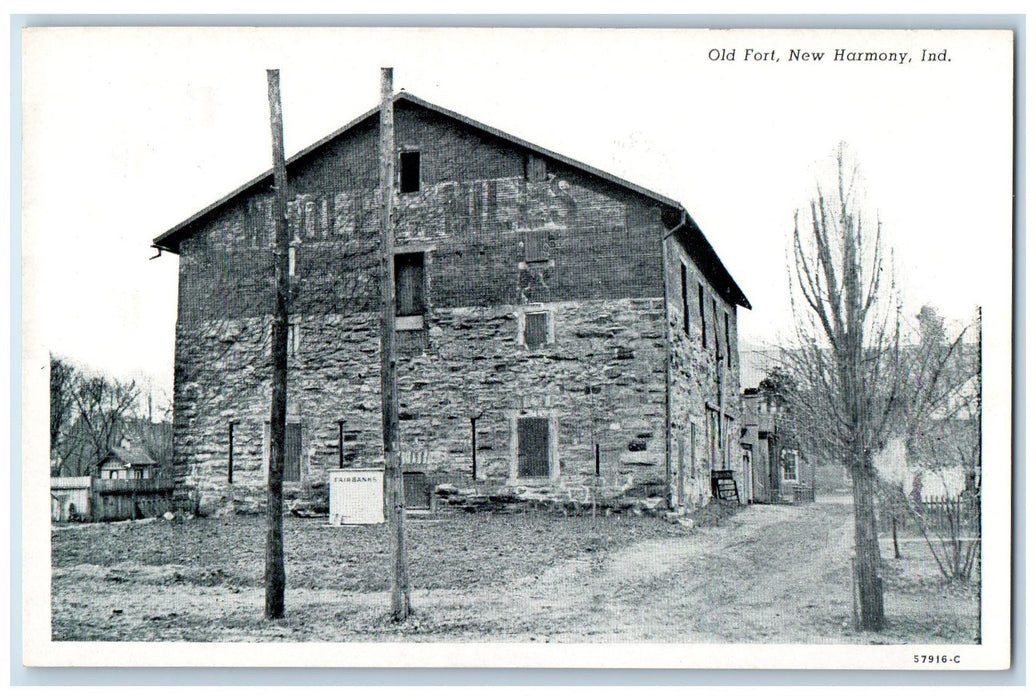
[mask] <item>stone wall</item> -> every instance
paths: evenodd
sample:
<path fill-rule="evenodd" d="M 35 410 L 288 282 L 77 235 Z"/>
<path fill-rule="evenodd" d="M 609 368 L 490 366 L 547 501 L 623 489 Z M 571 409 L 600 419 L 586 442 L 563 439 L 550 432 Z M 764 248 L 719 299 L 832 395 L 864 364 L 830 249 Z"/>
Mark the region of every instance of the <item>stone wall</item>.
<path fill-rule="evenodd" d="M 717 294 L 693 263 L 688 253 L 674 237 L 666 241 L 666 284 L 670 357 L 671 469 L 673 506 L 696 507 L 710 498 L 711 470 L 733 469 L 740 495 L 743 500 L 746 486 L 741 473 L 739 360 L 737 350 L 737 307 L 726 302 Z M 685 330 L 683 290 L 687 288 L 687 326 Z M 702 287 L 704 307 L 699 306 L 699 283 Z M 681 280 L 681 273 L 686 275 L 686 288 Z M 730 351 L 727 355 L 728 332 Z M 704 316 L 704 343 L 702 322 Z"/>
<path fill-rule="evenodd" d="M 552 343 L 532 351 L 519 343 L 519 322 L 526 307 L 456 308 L 429 313 L 429 348 L 401 361 L 399 368 L 400 430 L 404 461 L 418 462 L 433 482 L 472 486 L 471 415 L 476 415 L 476 481 L 480 490 L 586 501 L 623 494 L 658 495 L 665 475 L 664 346 L 661 299 L 569 302 L 536 306 L 552 314 Z M 192 367 L 192 381 L 179 386 L 177 412 L 181 430 L 176 454 L 189 482 L 200 486 L 204 503 L 215 503 L 228 494 L 228 423 L 234 420 L 234 496 L 241 510 L 257 509 L 263 501 L 268 437 L 269 383 L 265 347 L 269 337 L 267 318 L 213 322 L 181 339 L 183 364 Z M 289 368 L 289 421 L 302 423 L 301 482 L 286 485 L 286 500 L 310 498 L 326 484 L 328 468 L 380 465 L 381 432 L 378 320 L 375 314 L 310 317 L 299 322 L 299 341 Z M 516 477 L 516 417 L 528 415 L 551 418 L 557 472 L 550 479 L 521 479 Z M 600 480 L 595 475 L 594 441 L 601 445 Z M 339 455 L 339 420 L 342 424 L 343 450 Z"/>

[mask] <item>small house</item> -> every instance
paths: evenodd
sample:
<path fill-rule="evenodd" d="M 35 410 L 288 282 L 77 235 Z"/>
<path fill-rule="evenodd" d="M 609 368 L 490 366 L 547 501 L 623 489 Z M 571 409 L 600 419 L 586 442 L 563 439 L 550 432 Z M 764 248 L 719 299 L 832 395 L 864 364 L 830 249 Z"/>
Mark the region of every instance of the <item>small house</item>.
<path fill-rule="evenodd" d="M 107 454 L 95 467 L 95 472 L 98 478 L 105 480 L 123 480 L 132 479 L 137 480 L 150 479 L 156 476 L 158 464 L 144 449 L 132 445 L 124 440 L 121 445 L 112 447 Z"/>
<path fill-rule="evenodd" d="M 801 461 L 801 454 L 789 430 L 782 431 L 782 421 L 786 409 L 781 399 L 773 391 L 768 391 L 762 386 L 746 389 L 742 397 L 742 411 L 743 425 L 741 437 L 743 467 L 750 486 L 745 499 L 755 503 L 773 503 L 806 501 L 814 499 L 814 480 L 812 470 Z"/>

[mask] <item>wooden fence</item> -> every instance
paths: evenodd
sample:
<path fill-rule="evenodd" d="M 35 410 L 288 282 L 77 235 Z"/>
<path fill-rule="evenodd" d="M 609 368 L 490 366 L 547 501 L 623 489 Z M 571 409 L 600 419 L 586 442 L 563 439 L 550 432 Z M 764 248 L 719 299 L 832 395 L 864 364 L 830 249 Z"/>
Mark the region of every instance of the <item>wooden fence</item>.
<path fill-rule="evenodd" d="M 952 497 L 947 496 L 923 498 L 919 502 L 911 502 L 910 507 L 920 514 L 927 527 L 938 529 L 950 528 L 951 524 L 964 528 L 969 528 L 978 524 L 979 510 L 977 497 L 969 495 L 959 494 Z"/>
<path fill-rule="evenodd" d="M 91 519 L 95 521 L 125 520 L 160 516 L 173 508 L 173 497 L 174 483 L 171 477 L 157 477 L 149 479 L 137 479 L 115 480 L 93 478 L 91 488 Z"/>
<path fill-rule="evenodd" d="M 938 531 L 958 529 L 962 531 L 977 529 L 980 514 L 979 499 L 974 496 L 961 493 L 954 496 L 933 496 L 914 499 L 908 496 L 905 504 L 906 512 L 892 508 L 883 508 L 879 520 L 879 528 L 884 532 L 891 532 L 893 520 L 901 531 L 905 527 L 914 527 L 918 518 L 923 522 L 927 530 Z"/>

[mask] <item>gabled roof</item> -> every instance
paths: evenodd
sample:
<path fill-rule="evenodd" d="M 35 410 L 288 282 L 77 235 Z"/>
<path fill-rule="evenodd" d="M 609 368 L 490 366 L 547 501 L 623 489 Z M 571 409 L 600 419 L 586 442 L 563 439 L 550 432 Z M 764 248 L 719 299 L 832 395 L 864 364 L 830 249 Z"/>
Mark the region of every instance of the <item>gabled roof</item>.
<path fill-rule="evenodd" d="M 448 109 L 436 105 L 407 92 L 399 92 L 393 98 L 393 103 L 409 103 L 436 113 L 551 160 L 558 162 L 644 196 L 679 212 L 685 223 L 689 223 L 688 232 L 695 242 L 704 244 L 700 262 L 706 275 L 712 280 L 715 273 L 717 290 L 733 303 L 751 308 L 744 294 L 736 284 L 700 230 L 683 207 L 678 201 L 586 164 L 527 141 Z M 271 168 L 173 227 L 154 239 L 153 247 L 178 254 L 179 243 L 193 233 L 193 226 L 241 196 L 273 185 L 273 172 Z M 303 149 L 286 160 L 287 168 L 377 116 L 380 108 L 376 107 L 362 114 L 334 132 Z"/>
<path fill-rule="evenodd" d="M 129 447 L 113 446 L 102 460 L 97 464 L 102 464 L 109 459 L 113 457 L 123 464 L 147 466 L 157 464 L 157 462 L 148 455 L 142 448 L 134 446 Z"/>

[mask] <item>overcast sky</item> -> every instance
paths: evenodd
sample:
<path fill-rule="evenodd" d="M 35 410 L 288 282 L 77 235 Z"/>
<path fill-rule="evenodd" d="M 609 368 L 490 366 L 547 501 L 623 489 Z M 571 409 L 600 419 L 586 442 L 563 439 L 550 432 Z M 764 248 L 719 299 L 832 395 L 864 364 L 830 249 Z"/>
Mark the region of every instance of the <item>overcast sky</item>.
<path fill-rule="evenodd" d="M 829 156 L 840 140 L 848 141 L 863 167 L 869 201 L 882 217 L 907 311 L 934 302 L 948 317 L 968 317 L 976 303 L 1003 309 L 1010 294 L 1012 74 L 1010 35 L 975 32 L 836 32 L 649 30 L 124 29 L 31 29 L 23 36 L 23 273 L 27 351 L 51 351 L 116 375 L 147 375 L 171 394 L 178 259 L 169 253 L 150 261 L 152 239 L 270 166 L 266 68 L 280 68 L 286 147 L 290 155 L 378 104 L 379 66 L 394 66 L 396 87 L 679 200 L 687 207 L 754 306 L 739 315 L 742 342 L 766 341 L 790 329 L 786 253 L 794 209 L 806 203 L 818 161 Z M 908 54 L 909 61 L 864 62 L 843 60 L 857 50 Z M 819 62 L 791 61 L 791 48 L 825 53 Z M 945 54 L 949 61 L 921 62 L 921 50 Z M 733 53 L 734 60 L 709 60 L 712 49 Z M 744 60 L 748 48 L 770 60 Z"/>

